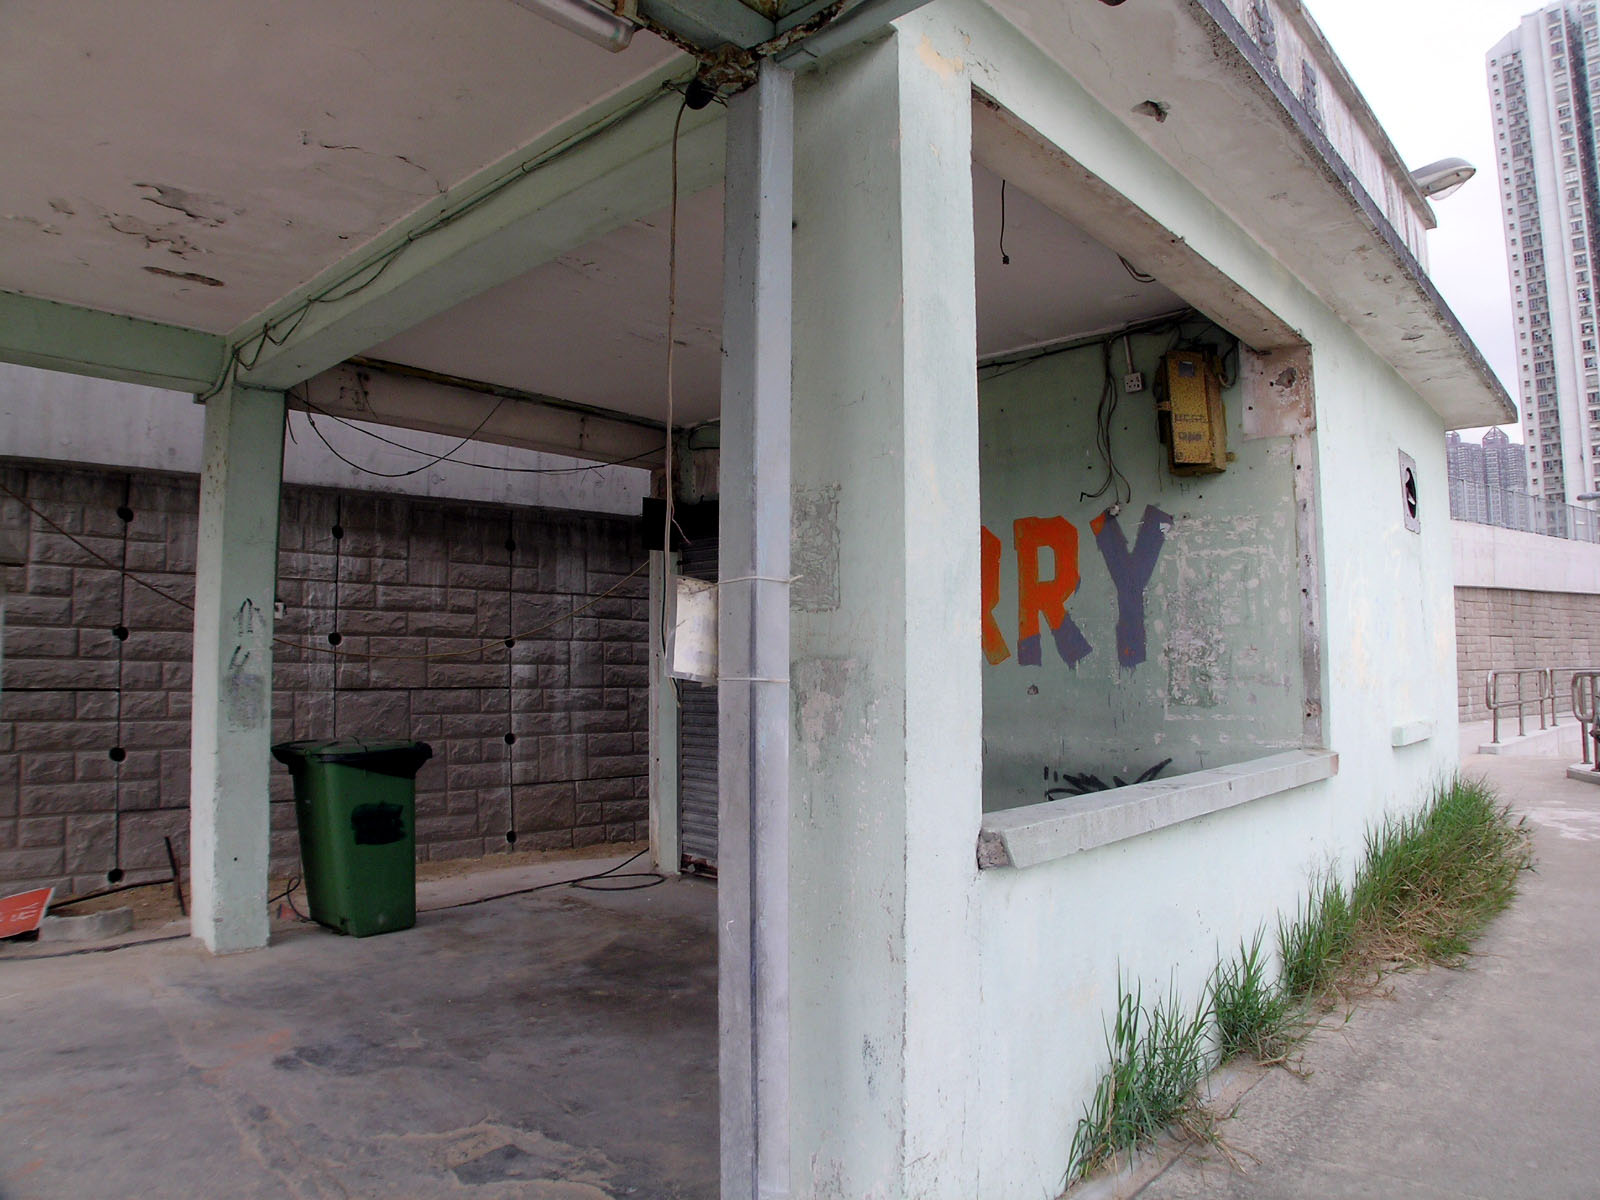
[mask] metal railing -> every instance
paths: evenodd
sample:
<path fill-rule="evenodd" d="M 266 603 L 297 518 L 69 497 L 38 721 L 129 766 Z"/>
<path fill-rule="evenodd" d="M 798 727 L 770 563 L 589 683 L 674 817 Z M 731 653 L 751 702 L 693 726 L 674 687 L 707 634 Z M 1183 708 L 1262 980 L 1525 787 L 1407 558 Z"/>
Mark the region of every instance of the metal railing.
<path fill-rule="evenodd" d="M 1556 723 L 1556 709 L 1554 685 L 1554 668 L 1510 668 L 1490 671 L 1485 680 L 1485 701 L 1492 715 L 1492 743 L 1499 744 L 1500 717 L 1503 710 L 1515 708 L 1517 714 L 1518 736 L 1526 736 L 1527 707 L 1532 705 L 1537 713 L 1541 731 Z M 1508 697 L 1502 695 L 1502 684 L 1514 689 L 1514 694 Z M 1545 712 L 1548 704 L 1550 721 L 1546 725 Z"/>
<path fill-rule="evenodd" d="M 1454 479 L 1449 481 L 1450 510 L 1453 519 L 1578 541 L 1600 543 L 1600 511 L 1509 490 L 1494 488 L 1468 480 Z"/>
<path fill-rule="evenodd" d="M 1600 671 L 1588 670 L 1573 672 L 1570 693 L 1573 713 L 1580 725 L 1583 762 L 1587 764 L 1593 762 L 1595 771 L 1600 772 L 1600 744 L 1595 744 L 1593 757 L 1591 758 L 1591 744 L 1600 731 L 1596 727 L 1600 722 Z"/>

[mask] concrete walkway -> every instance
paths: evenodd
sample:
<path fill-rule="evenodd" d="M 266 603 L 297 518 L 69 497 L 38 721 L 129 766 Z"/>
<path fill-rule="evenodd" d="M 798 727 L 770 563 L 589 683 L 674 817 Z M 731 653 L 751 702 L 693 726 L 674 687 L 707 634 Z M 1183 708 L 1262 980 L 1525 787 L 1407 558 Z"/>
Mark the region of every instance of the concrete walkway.
<path fill-rule="evenodd" d="M 491 871 L 420 887 L 417 928 L 366 939 L 344 938 L 310 925 L 277 929 L 267 950 L 215 959 L 187 939 L 69 957 L 0 959 L 0 1199 L 107 1197 L 373 1198 L 517 1197 L 521 1200 L 711 1200 L 717 1189 L 715 890 L 705 882 L 680 878 L 647 890 L 606 893 L 559 888 L 446 910 L 443 905 L 606 868 L 614 858 Z"/>
<path fill-rule="evenodd" d="M 1534 827 L 1538 872 L 1524 877 L 1522 896 L 1488 931 L 1470 968 L 1395 976 L 1392 998 L 1366 1001 L 1344 1027 L 1325 1027 L 1314 1036 L 1305 1056 L 1309 1079 L 1271 1071 L 1246 1095 L 1222 1135 L 1246 1169 L 1239 1173 L 1216 1158 L 1180 1161 L 1139 1192 L 1140 1200 L 1381 1197 L 1557 1200 L 1600 1196 L 1600 788 L 1566 779 L 1564 758 L 1475 757 L 1464 768 L 1487 776 Z"/>

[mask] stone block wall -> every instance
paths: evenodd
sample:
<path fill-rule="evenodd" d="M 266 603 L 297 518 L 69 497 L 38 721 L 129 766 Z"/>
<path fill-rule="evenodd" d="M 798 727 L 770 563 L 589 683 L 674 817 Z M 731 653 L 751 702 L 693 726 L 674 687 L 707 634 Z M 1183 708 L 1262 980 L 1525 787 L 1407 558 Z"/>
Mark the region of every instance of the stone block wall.
<path fill-rule="evenodd" d="M 418 858 L 467 857 L 511 849 L 552 849 L 646 837 L 648 704 L 647 571 L 637 522 L 623 518 L 287 486 L 282 504 L 273 740 L 339 736 L 424 739 L 435 753 L 416 779 Z M 6 594 L 0 689 L 0 887 L 53 883 L 66 892 L 102 886 L 113 865 L 134 881 L 166 874 L 165 835 L 187 863 L 192 612 L 198 486 L 191 477 L 87 471 L 0 461 L 0 483 L 26 498 L 48 522 L 0 492 L 0 579 Z M 275 767 L 271 800 L 274 871 L 295 871 L 297 848 L 288 772 Z M 116 510 L 125 503 L 134 515 L 126 530 Z M 327 636 L 340 634 L 337 659 Z"/>
<path fill-rule="evenodd" d="M 1600 669 L 1600 595 L 1465 587 L 1455 588 L 1459 709 L 1462 721 L 1484 721 L 1490 716 L 1484 693 L 1486 677 L 1491 670 L 1526 667 L 1560 669 L 1555 688 L 1561 713 L 1569 709 L 1570 670 Z"/>

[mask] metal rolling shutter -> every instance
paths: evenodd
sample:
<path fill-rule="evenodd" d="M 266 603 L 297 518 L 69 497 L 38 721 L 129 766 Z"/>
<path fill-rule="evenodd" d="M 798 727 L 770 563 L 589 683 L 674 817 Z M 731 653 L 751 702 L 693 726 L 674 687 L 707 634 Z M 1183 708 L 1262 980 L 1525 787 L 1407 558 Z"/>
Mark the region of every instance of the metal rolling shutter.
<path fill-rule="evenodd" d="M 679 828 L 681 858 L 684 866 L 716 869 L 718 840 L 718 710 L 716 686 L 678 680 L 677 684 L 679 705 Z M 718 577 L 718 541 L 704 537 L 681 550 L 680 569 L 685 576 L 715 581 Z"/>

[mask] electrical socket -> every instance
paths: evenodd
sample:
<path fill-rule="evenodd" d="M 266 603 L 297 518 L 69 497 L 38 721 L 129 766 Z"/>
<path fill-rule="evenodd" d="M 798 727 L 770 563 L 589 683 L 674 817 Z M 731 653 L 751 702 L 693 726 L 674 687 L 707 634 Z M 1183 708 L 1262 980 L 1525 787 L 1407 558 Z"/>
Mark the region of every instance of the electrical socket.
<path fill-rule="evenodd" d="M 1125 393 L 1130 394 L 1144 391 L 1144 382 L 1142 372 L 1132 372 L 1124 376 L 1124 383 Z"/>

